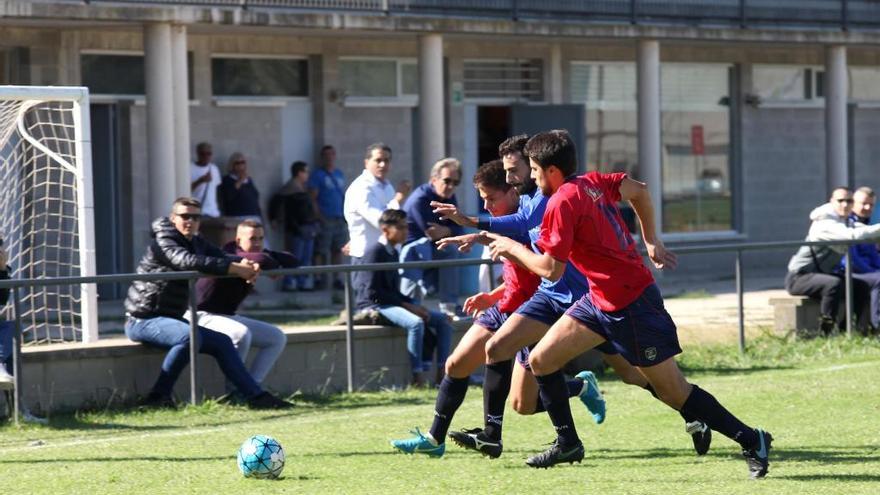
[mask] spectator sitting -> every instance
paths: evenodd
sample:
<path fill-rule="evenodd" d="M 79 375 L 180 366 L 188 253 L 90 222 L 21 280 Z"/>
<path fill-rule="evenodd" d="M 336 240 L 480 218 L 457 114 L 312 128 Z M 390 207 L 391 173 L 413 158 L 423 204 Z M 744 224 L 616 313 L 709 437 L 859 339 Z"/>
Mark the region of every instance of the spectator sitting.
<path fill-rule="evenodd" d="M 296 161 L 291 166 L 291 178 L 273 198 L 270 204 L 269 217 L 273 224 L 282 223 L 287 247 L 290 252 L 299 260 L 302 266 L 309 266 L 313 257 L 316 236 L 321 227 L 318 221 L 318 215 L 314 207 L 314 203 L 306 187 L 309 176 L 309 172 L 306 163 L 301 161 Z M 299 275 L 294 277 L 288 275 L 284 279 L 283 290 L 314 290 L 314 277 L 310 275 Z"/>
<path fill-rule="evenodd" d="M 213 156 L 212 144 L 205 142 L 201 142 L 196 147 L 196 159 L 191 165 L 191 191 L 192 197 L 198 200 L 202 205 L 202 215 L 209 217 L 217 217 L 221 215 L 217 199 L 217 190 L 221 183 L 222 179 L 219 169 L 211 160 Z"/>
<path fill-rule="evenodd" d="M 801 246 L 788 262 L 788 273 L 785 280 L 785 287 L 790 294 L 807 296 L 820 300 L 820 315 L 819 328 L 825 334 L 829 334 L 837 323 L 838 309 L 844 290 L 844 278 L 836 269 L 846 251 L 846 246 Z M 866 239 L 880 237 L 880 225 L 847 227 L 847 220 L 852 208 L 853 200 L 851 191 L 844 187 L 838 187 L 833 191 L 829 202 L 814 209 L 809 216 L 812 222 L 805 241 L 847 240 Z M 868 291 L 864 283 L 854 279 L 853 284 L 856 307 L 861 307 L 867 298 Z"/>
<path fill-rule="evenodd" d="M 413 385 L 425 385 L 424 371 L 426 372 L 422 358 L 424 333 L 426 328 L 435 334 L 437 345 L 438 367 L 438 382 L 442 377 L 443 369 L 450 350 L 452 329 L 448 319 L 443 313 L 432 311 L 414 303 L 412 299 L 400 293 L 400 277 L 397 270 L 378 271 L 366 272 L 362 285 L 357 287 L 356 300 L 358 309 L 375 309 L 389 321 L 407 331 L 407 348 L 410 359 Z M 387 209 L 383 212 L 378 220 L 381 231 L 381 236 L 378 241 L 367 247 L 363 259 L 364 263 L 382 263 L 397 262 L 399 258 L 395 245 L 402 243 L 406 239 L 407 231 L 406 214 L 400 210 Z"/>
<path fill-rule="evenodd" d="M 460 162 L 453 158 L 445 158 L 435 163 L 432 168 L 430 181 L 417 187 L 407 199 L 403 206 L 408 218 L 409 233 L 401 253 L 401 261 L 419 261 L 453 259 L 459 258 L 459 251 L 454 247 L 437 249 L 435 242 L 441 239 L 463 234 L 463 228 L 449 219 L 442 219 L 433 212 L 432 202 L 439 202 L 457 206 L 455 191 L 461 180 Z M 443 277 L 439 276 L 440 269 L 407 269 L 403 275 L 401 292 L 419 301 L 428 292 L 437 292 L 440 299 L 440 310 L 451 317 L 460 316 L 457 306 L 459 291 L 459 268 L 443 269 Z"/>
<path fill-rule="evenodd" d="M 321 166 L 312 170 L 308 178 L 308 188 L 315 205 L 321 225 L 314 242 L 314 261 L 316 265 L 329 264 L 338 265 L 342 263 L 342 249 L 349 241 L 349 235 L 343 211 L 346 186 L 346 181 L 343 172 L 335 166 L 336 158 L 336 151 L 332 145 L 326 145 L 321 148 Z M 342 289 L 342 279 L 332 274 L 327 274 L 319 277 L 319 287 L 324 288 L 329 287 L 328 280 L 333 277 L 332 287 Z M 307 260 L 301 260 L 304 264 Z"/>
<path fill-rule="evenodd" d="M 220 209 L 224 216 L 237 218 L 239 220 L 253 219 L 262 222 L 262 213 L 259 201 L 259 193 L 248 173 L 248 167 L 246 157 L 240 152 L 235 152 L 229 158 L 227 169 L 228 173 L 223 178 L 217 192 Z"/>
<path fill-rule="evenodd" d="M 189 293 L 188 280 L 136 280 L 129 287 L 125 303 L 126 314 L 125 333 L 129 339 L 169 350 L 163 362 L 159 376 L 142 405 L 164 407 L 173 406 L 172 392 L 174 384 L 189 361 L 190 325 L 182 318 L 188 306 Z M 173 204 L 170 216 L 157 219 L 152 224 L 152 241 L 138 265 L 137 273 L 164 273 L 194 270 L 213 275 L 234 275 L 251 283 L 259 275 L 259 266 L 249 261 L 229 257 L 222 251 L 206 242 L 198 234 L 202 206 L 196 199 L 179 197 Z M 264 391 L 248 372 L 228 336 L 199 326 L 197 330 L 199 352 L 213 356 L 226 377 L 244 396 L 250 407 L 258 409 L 290 408 L 292 404 L 279 399 Z"/>
<path fill-rule="evenodd" d="M 242 362 L 247 363 L 247 355 L 251 347 L 257 348 L 257 352 L 249 368 L 250 375 L 258 384 L 262 383 L 287 345 L 287 337 L 279 328 L 259 320 L 249 318 L 235 314 L 237 309 L 246 296 L 252 291 L 253 285 L 240 278 L 202 278 L 197 282 L 198 322 L 200 326 L 229 336 L 238 352 Z M 230 255 L 249 260 L 262 269 L 295 268 L 298 264 L 296 258 L 288 253 L 270 251 L 263 248 L 264 232 L 262 225 L 253 220 L 246 220 L 237 226 L 236 239 L 224 246 L 224 251 Z M 191 320 L 188 310 L 184 318 Z"/>
<path fill-rule="evenodd" d="M 851 259 L 851 265 L 854 281 L 858 280 L 870 287 L 870 299 L 868 315 L 868 322 L 873 330 L 880 328 L 880 254 L 877 250 L 877 245 L 873 243 L 851 245 L 846 255 Z M 848 225 L 853 227 L 869 224 L 876 199 L 874 191 L 869 187 L 860 187 L 853 195 L 853 207 L 848 219 Z M 838 270 L 840 274 L 845 273 L 845 261 L 842 261 Z"/>

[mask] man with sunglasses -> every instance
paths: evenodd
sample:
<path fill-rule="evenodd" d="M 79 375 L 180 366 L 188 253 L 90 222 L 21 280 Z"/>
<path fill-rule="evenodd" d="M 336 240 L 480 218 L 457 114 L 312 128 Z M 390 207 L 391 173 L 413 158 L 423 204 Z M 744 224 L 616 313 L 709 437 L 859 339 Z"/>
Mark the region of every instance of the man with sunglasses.
<path fill-rule="evenodd" d="M 461 180 L 461 164 L 456 158 L 445 158 L 436 162 L 432 167 L 429 182 L 414 189 L 404 204 L 402 210 L 406 212 L 409 232 L 401 252 L 401 261 L 411 261 L 457 259 L 458 253 L 455 248 L 438 249 L 434 243 L 440 239 L 463 234 L 463 228 L 450 220 L 441 218 L 433 212 L 432 202 L 439 202 L 457 204 L 455 192 Z M 459 269 L 444 270 L 444 276 L 440 278 L 438 269 L 406 270 L 402 277 L 402 291 L 408 296 L 419 300 L 428 292 L 436 291 L 440 299 L 440 310 L 452 317 L 460 316 L 457 310 L 459 275 Z"/>
<path fill-rule="evenodd" d="M 837 246 L 801 246 L 788 262 L 788 273 L 785 280 L 786 290 L 792 295 L 808 296 L 820 302 L 819 330 L 826 335 L 833 331 L 838 320 L 838 308 L 845 293 L 844 284 L 844 276 L 836 269 L 847 250 L 847 245 Z M 867 226 L 860 224 L 848 227 L 847 220 L 852 210 L 853 202 L 852 192 L 847 187 L 837 187 L 832 192 L 829 202 L 816 208 L 810 213 L 811 225 L 805 240 L 812 241 L 855 240 L 876 238 L 880 237 L 880 225 Z M 856 309 L 862 307 L 867 300 L 868 293 L 859 281 L 854 280 L 854 301 Z"/>
<path fill-rule="evenodd" d="M 141 405 L 155 407 L 173 407 L 172 393 L 175 382 L 189 362 L 190 324 L 182 318 L 188 307 L 189 289 L 188 280 L 136 280 L 130 285 L 124 305 L 126 312 L 125 334 L 130 340 L 168 349 L 157 380 Z M 230 257 L 198 235 L 202 212 L 200 202 L 192 198 L 182 197 L 174 202 L 170 216 L 157 219 L 152 224 L 152 241 L 138 265 L 137 273 L 141 274 L 195 271 L 212 275 L 233 275 L 250 282 L 254 282 L 260 271 L 259 265 L 237 257 Z M 286 409 L 293 405 L 264 391 L 248 372 L 228 336 L 199 326 L 197 333 L 199 352 L 213 356 L 226 377 L 242 393 L 251 409 Z"/>
<path fill-rule="evenodd" d="M 196 147 L 196 160 L 190 165 L 191 179 L 191 191 L 192 197 L 198 200 L 202 205 L 202 215 L 210 217 L 220 217 L 220 212 L 217 197 L 217 188 L 222 182 L 222 177 L 218 167 L 212 162 L 213 154 L 212 144 L 205 142 L 201 142 Z"/>

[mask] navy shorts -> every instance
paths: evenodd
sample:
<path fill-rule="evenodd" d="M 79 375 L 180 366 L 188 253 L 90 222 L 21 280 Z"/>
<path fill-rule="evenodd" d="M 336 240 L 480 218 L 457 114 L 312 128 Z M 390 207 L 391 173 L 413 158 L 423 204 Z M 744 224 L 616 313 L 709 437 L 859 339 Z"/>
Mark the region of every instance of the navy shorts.
<path fill-rule="evenodd" d="M 531 371 L 529 360 L 530 351 L 531 347 L 525 347 L 518 351 L 516 355 L 516 359 L 517 363 L 525 369 Z"/>
<path fill-rule="evenodd" d="M 665 309 L 662 297 L 655 283 L 646 288 L 638 298 L 620 311 L 606 312 L 594 305 L 587 293 L 565 313 L 582 323 L 606 339 L 606 343 L 611 343 L 624 358 L 635 366 L 646 367 L 661 363 L 667 359 L 682 352 L 678 340 L 675 324 Z"/>
<path fill-rule="evenodd" d="M 474 324 L 493 332 L 497 331 L 509 317 L 509 314 L 500 312 L 496 304 L 489 308 L 476 318 Z"/>
<path fill-rule="evenodd" d="M 517 309 L 516 313 L 528 318 L 538 321 L 547 325 L 551 326 L 566 313 L 569 305 L 562 303 L 551 297 L 546 293 L 539 290 L 527 301 Z M 617 354 L 618 352 L 609 342 L 605 342 L 596 347 L 597 350 L 605 354 Z M 525 363 L 528 364 L 528 349 L 526 349 L 525 356 Z M 520 359 L 521 350 L 517 355 L 517 359 Z"/>

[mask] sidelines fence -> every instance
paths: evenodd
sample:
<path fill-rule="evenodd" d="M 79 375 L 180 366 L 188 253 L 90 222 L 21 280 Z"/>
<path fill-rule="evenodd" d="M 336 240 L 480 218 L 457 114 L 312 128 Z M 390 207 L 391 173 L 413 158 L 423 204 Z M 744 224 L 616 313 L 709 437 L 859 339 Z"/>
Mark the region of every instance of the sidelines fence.
<path fill-rule="evenodd" d="M 15 319 L 13 345 L 14 390 L 13 395 L 14 422 L 19 422 L 21 371 L 21 316 L 18 289 L 23 288 L 62 285 L 108 283 L 125 283 L 137 280 L 187 280 L 189 285 L 189 312 L 195 316 L 190 323 L 190 342 L 195 342 L 198 323 L 195 284 L 198 279 L 211 276 L 193 271 L 167 273 L 143 274 L 118 274 L 83 277 L 60 277 L 36 279 L 20 279 L 0 280 L 0 289 L 11 289 Z M 469 258 L 454 260 L 396 263 L 381 263 L 350 265 L 330 265 L 288 269 L 267 270 L 262 273 L 269 276 L 298 275 L 312 275 L 334 273 L 344 273 L 345 310 L 347 315 L 346 344 L 347 388 L 349 392 L 354 391 L 354 329 L 352 318 L 354 311 L 352 280 L 352 272 L 413 268 L 449 268 L 493 264 L 493 260 Z M 850 240 L 846 241 L 783 241 L 693 246 L 682 246 L 670 249 L 677 254 L 700 254 L 726 252 L 736 252 L 734 270 L 738 309 L 739 345 L 740 353 L 745 351 L 744 307 L 743 303 L 744 281 L 742 262 L 742 253 L 746 251 L 756 251 L 807 246 L 847 246 L 863 243 L 867 240 Z M 847 255 L 845 266 L 846 334 L 851 337 L 853 329 L 853 318 L 852 269 L 850 259 Z M 198 404 L 197 383 L 197 352 L 194 345 L 190 345 L 190 403 Z"/>

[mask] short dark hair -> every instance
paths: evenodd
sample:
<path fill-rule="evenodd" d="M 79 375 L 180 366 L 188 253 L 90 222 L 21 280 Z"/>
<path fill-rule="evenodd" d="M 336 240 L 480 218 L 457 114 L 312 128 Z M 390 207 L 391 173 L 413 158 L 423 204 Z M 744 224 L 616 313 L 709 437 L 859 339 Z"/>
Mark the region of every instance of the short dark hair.
<path fill-rule="evenodd" d="M 256 228 L 264 228 L 264 227 L 260 221 L 252 219 L 248 219 L 244 220 L 238 224 L 237 228 L 243 227 Z"/>
<path fill-rule="evenodd" d="M 307 168 L 307 164 L 303 161 L 294 161 L 291 165 L 290 172 L 291 170 L 291 177 L 295 177 L 301 172 Z"/>
<path fill-rule="evenodd" d="M 510 153 L 518 152 L 525 156 L 524 150 L 530 136 L 527 134 L 522 134 L 510 137 L 509 137 L 500 144 L 498 149 L 499 157 L 502 157 Z"/>
<path fill-rule="evenodd" d="M 335 149 L 332 145 L 326 144 L 322 146 L 321 150 L 320 148 L 320 153 L 322 156 L 324 152 L 328 150 L 335 150 Z"/>
<path fill-rule="evenodd" d="M 495 190 L 507 191 L 513 186 L 506 181 L 506 173 L 504 169 L 502 160 L 498 159 L 483 163 L 476 172 L 473 178 L 474 185 L 478 187 L 480 186 Z"/>
<path fill-rule="evenodd" d="M 386 209 L 380 217 L 379 222 L 380 225 L 398 225 L 406 221 L 407 215 L 403 210 L 393 209 Z"/>
<path fill-rule="evenodd" d="M 536 134 L 526 143 L 525 154 L 545 170 L 551 165 L 556 167 L 562 172 L 563 176 L 567 177 L 575 173 L 577 169 L 577 155 L 575 146 L 568 131 L 563 129 L 557 129 Z"/>
<path fill-rule="evenodd" d="M 201 209 L 203 204 L 198 200 L 191 197 L 179 197 L 173 202 L 172 207 L 172 213 L 175 206 L 195 207 Z"/>
<path fill-rule="evenodd" d="M 391 148 L 386 144 L 382 142 L 376 142 L 369 145 L 366 149 L 364 158 L 367 160 L 371 158 L 373 150 L 380 150 L 384 151 L 388 153 L 390 158 L 392 154 Z"/>

